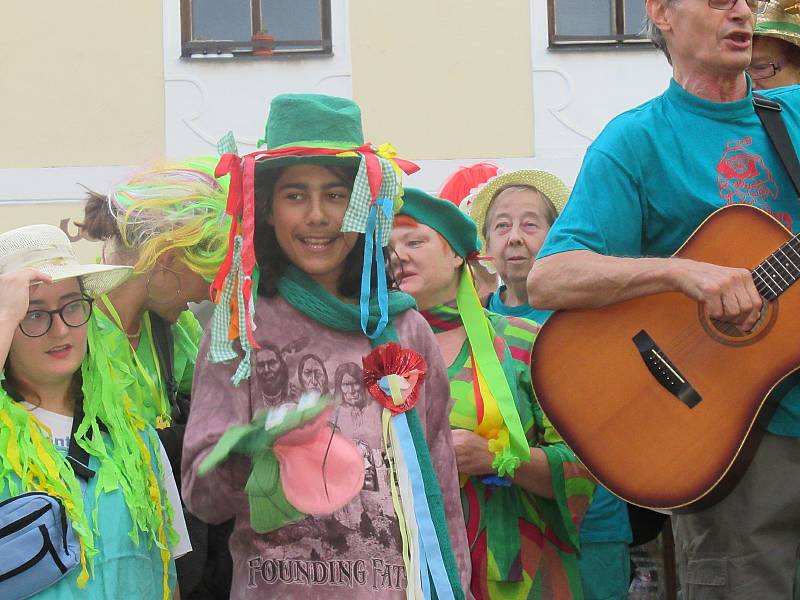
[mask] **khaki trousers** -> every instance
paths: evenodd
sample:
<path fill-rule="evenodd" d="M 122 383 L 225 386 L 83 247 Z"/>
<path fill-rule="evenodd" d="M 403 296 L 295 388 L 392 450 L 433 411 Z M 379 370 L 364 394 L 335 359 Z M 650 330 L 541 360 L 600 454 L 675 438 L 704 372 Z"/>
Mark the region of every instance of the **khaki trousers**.
<path fill-rule="evenodd" d="M 683 600 L 800 600 L 800 438 L 789 438 L 765 433 L 751 464 L 731 494 L 709 509 L 689 514 L 673 515 L 676 555 Z"/>

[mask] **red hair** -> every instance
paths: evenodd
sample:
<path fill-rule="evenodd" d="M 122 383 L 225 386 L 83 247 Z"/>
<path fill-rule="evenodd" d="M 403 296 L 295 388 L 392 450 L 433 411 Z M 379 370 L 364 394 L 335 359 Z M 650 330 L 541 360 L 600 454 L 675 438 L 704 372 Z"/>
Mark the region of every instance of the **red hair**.
<path fill-rule="evenodd" d="M 416 228 L 421 224 L 415 219 L 409 215 L 399 214 L 394 217 L 393 227 L 403 227 Z M 450 245 L 444 237 L 439 232 L 432 228 L 431 228 L 436 234 L 440 240 L 445 250 L 451 249 Z"/>

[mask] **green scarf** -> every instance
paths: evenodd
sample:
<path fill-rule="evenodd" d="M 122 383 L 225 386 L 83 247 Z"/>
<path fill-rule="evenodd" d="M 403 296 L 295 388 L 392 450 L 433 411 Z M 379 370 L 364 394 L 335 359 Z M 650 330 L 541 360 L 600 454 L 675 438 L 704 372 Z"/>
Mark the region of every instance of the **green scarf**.
<path fill-rule="evenodd" d="M 291 264 L 277 283 L 278 293 L 297 310 L 328 328 L 342 332 L 361 331 L 361 316 L 358 304 L 352 304 L 344 302 L 321 287 L 305 273 Z M 400 291 L 389 291 L 389 313 L 390 321 L 396 316 L 416 306 L 415 300 L 410 296 Z M 390 324 L 379 337 L 372 341 L 373 347 L 392 341 L 398 341 L 394 327 Z M 377 302 L 371 298 L 368 329 L 374 329 L 378 322 L 380 312 L 377 307 Z"/>
<path fill-rule="evenodd" d="M 294 265 L 290 265 L 277 284 L 279 295 L 297 310 L 328 328 L 344 332 L 361 332 L 361 315 L 358 304 L 349 304 L 332 295 Z M 426 495 L 450 583 L 456 598 L 463 598 L 458 570 L 450 542 L 441 489 L 432 463 L 424 433 L 415 407 L 405 413 L 414 442 L 423 476 Z M 388 304 L 389 310 L 389 323 L 380 336 L 369 341 L 373 348 L 389 342 L 399 342 L 394 323 L 394 318 L 417 305 L 412 297 L 399 291 L 390 291 Z M 374 329 L 380 313 L 371 306 L 368 325 L 368 329 Z"/>

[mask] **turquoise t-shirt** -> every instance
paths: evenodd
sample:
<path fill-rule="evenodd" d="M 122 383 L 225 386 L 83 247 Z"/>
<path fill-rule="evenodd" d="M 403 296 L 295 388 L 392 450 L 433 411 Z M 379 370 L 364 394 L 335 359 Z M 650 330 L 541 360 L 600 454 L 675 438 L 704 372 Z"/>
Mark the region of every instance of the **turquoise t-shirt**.
<path fill-rule="evenodd" d="M 539 324 L 543 323 L 554 311 L 535 308 L 528 304 L 513 306 L 506 305 L 501 299 L 501 295 L 507 286 L 501 286 L 497 291 L 489 295 L 486 308 L 495 313 L 507 316 L 514 316 L 531 320 Z"/>
<path fill-rule="evenodd" d="M 539 257 L 575 250 L 590 250 L 604 255 L 666 257 L 672 255 L 712 211 L 730 204 L 748 204 L 765 210 L 796 234 L 800 229 L 800 201 L 753 107 L 750 89 L 745 99 L 727 103 L 711 102 L 690 94 L 672 80 L 666 93 L 615 118 L 588 149 L 570 200 L 550 231 Z M 795 387 L 782 400 L 768 427 L 769 431 L 778 435 L 800 437 L 800 388 Z M 783 117 L 796 148 L 800 148 L 800 85 L 759 92 L 781 104 Z"/>
<path fill-rule="evenodd" d="M 625 503 L 613 495 L 604 487 L 598 484 L 596 488 L 590 505 L 581 523 L 580 534 L 581 543 L 604 542 L 624 542 L 628 544 L 632 542 L 632 533 Z M 513 307 L 505 305 L 500 298 L 504 285 L 498 291 L 490 295 L 487 306 L 488 310 L 502 315 L 519 317 L 531 320 L 541 324 L 549 317 L 552 311 L 537 309 L 527 304 Z"/>
<path fill-rule="evenodd" d="M 164 595 L 163 580 L 163 565 L 158 546 L 149 539 L 149 534 L 139 532 L 136 541 L 129 535 L 134 526 L 121 489 L 97 493 L 96 487 L 100 481 L 100 476 L 96 475 L 88 481 L 84 495 L 84 510 L 91 526 L 95 525 L 93 513 L 97 515 L 96 528 L 94 541 L 98 552 L 94 559 L 90 578 L 83 590 L 77 586 L 77 579 L 80 573 L 80 565 L 54 584 L 33 596 L 38 600 L 101 600 L 131 598 L 139 600 L 162 600 Z M 175 563 L 171 558 L 168 571 L 169 597 L 173 595 L 176 583 Z M 97 473 L 100 467 L 99 460 L 92 455 L 88 466 Z M 152 457 L 157 455 L 148 440 L 149 436 L 145 436 L 145 442 Z M 10 498 L 8 486 L 0 495 L 0 501 Z M 60 453 L 66 455 L 67 447 L 56 446 Z"/>

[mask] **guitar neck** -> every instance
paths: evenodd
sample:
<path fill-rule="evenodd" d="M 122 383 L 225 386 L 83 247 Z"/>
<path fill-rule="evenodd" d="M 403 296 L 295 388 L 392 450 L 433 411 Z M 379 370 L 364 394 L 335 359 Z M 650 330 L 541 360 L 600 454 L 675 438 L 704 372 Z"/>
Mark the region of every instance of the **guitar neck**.
<path fill-rule="evenodd" d="M 776 299 L 800 278 L 800 234 L 791 238 L 755 268 L 751 273 L 757 289 L 763 298 L 769 301 Z"/>

